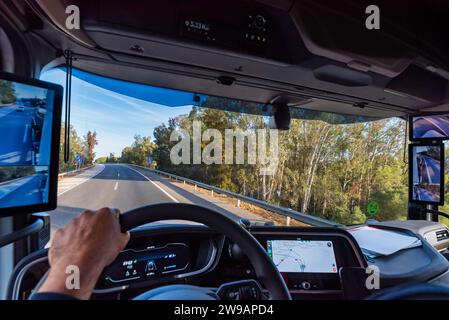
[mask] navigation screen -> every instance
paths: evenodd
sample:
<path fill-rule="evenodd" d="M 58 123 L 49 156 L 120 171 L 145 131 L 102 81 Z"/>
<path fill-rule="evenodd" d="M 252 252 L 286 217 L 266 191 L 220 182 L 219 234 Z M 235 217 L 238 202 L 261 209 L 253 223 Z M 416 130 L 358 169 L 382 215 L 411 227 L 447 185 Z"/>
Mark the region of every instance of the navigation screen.
<path fill-rule="evenodd" d="M 50 161 L 52 141 L 52 130 L 56 91 L 42 87 L 0 79 L 0 135 L 1 139 L 0 154 L 0 208 L 45 204 L 49 202 L 49 183 Z"/>
<path fill-rule="evenodd" d="M 267 240 L 267 248 L 268 254 L 272 259 L 280 272 L 299 273 L 337 273 L 337 266 L 332 242 L 330 241 L 288 240 Z"/>

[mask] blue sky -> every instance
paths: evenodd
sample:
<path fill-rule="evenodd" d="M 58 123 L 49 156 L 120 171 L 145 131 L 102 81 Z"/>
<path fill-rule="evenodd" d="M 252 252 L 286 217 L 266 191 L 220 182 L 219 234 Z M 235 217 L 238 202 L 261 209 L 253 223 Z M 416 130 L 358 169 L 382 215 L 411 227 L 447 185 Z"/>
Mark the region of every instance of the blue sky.
<path fill-rule="evenodd" d="M 37 98 L 44 99 L 46 98 L 47 90 L 33 86 L 32 86 L 25 84 L 14 82 L 14 88 L 18 99 L 26 98 Z"/>
<path fill-rule="evenodd" d="M 96 86 L 74 77 L 72 79 L 72 93 L 71 122 L 80 136 L 84 136 L 89 130 L 96 131 L 99 143 L 95 150 L 96 157 L 107 156 L 112 152 L 119 157 L 123 148 L 132 144 L 135 133 L 136 134 L 153 137 L 153 131 L 155 127 L 163 123 L 167 123 L 168 119 L 181 114 L 186 114 L 191 110 L 192 106 L 174 107 L 168 107 L 119 94 Z M 59 84 L 65 87 L 65 72 L 59 69 L 53 69 L 42 74 L 41 79 L 47 81 Z"/>

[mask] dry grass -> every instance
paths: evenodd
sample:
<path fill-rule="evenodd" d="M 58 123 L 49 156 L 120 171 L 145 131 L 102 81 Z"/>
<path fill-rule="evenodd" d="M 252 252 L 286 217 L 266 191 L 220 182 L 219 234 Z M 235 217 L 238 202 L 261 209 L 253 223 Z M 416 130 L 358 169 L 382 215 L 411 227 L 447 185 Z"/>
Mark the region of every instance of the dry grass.
<path fill-rule="evenodd" d="M 248 211 L 258 216 L 263 220 L 270 221 L 275 223 L 275 225 L 286 225 L 287 217 L 262 208 L 245 202 L 240 200 L 240 208 L 244 210 Z M 238 200 L 234 198 L 221 194 L 218 194 L 214 192 L 213 197 L 223 201 L 231 204 L 237 207 Z M 290 219 L 290 226 L 309 226 L 309 225 L 293 219 Z M 207 195 L 211 196 L 211 191 L 198 187 L 197 188 L 197 192 Z M 195 187 L 187 184 L 187 185 L 193 189 Z"/>

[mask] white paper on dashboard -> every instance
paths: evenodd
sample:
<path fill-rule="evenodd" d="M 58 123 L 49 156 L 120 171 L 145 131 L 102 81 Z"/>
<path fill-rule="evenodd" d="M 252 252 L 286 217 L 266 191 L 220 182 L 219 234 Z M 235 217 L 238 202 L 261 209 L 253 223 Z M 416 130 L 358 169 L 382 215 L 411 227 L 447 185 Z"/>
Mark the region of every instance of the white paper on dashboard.
<path fill-rule="evenodd" d="M 348 230 L 356 240 L 359 245 L 362 249 L 362 251 L 372 257 L 384 255 L 391 255 L 401 250 L 421 246 L 422 244 L 420 239 L 416 237 L 403 234 L 392 231 L 380 229 L 368 226 L 364 226 L 351 229 Z"/>

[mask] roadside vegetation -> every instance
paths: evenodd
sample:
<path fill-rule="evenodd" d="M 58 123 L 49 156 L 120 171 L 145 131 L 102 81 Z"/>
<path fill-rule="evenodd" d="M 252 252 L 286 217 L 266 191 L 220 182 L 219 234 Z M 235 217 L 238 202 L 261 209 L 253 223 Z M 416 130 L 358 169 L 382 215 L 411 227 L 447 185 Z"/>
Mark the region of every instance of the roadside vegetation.
<path fill-rule="evenodd" d="M 93 164 L 95 157 L 94 147 L 98 144 L 97 136 L 95 131 L 88 131 L 85 137 L 80 137 L 74 127 L 70 125 L 70 153 L 69 160 L 66 164 L 64 161 L 64 142 L 65 122 L 61 126 L 61 140 L 59 156 L 59 173 L 67 172 L 72 170 L 79 169 L 89 166 Z"/>
<path fill-rule="evenodd" d="M 220 110 L 194 107 L 189 115 L 179 116 L 155 128 L 153 134 L 154 138 L 136 136 L 133 144 L 123 150 L 120 162 L 149 166 L 146 160 L 149 155 L 153 160 L 151 166 L 158 169 L 202 182 L 299 211 L 347 224 L 364 222 L 368 218 L 383 220 L 406 218 L 408 191 L 408 177 L 405 150 L 405 120 L 393 119 L 354 124 L 334 125 L 318 120 L 293 120 L 291 130 L 279 132 L 279 163 L 276 174 L 271 176 L 261 176 L 258 165 L 226 165 L 185 164 L 173 165 L 170 159 L 170 150 L 178 142 L 169 140 L 172 130 L 182 128 L 191 133 L 193 120 L 201 120 L 204 129 L 215 128 L 224 134 L 225 129 L 249 129 L 266 128 L 266 119 L 260 116 L 229 112 Z M 379 211 L 373 215 L 368 214 L 368 204 L 374 201 L 379 204 Z"/>
<path fill-rule="evenodd" d="M 204 130 L 208 128 L 214 128 L 220 131 L 224 140 L 225 129 L 255 129 L 267 127 L 267 121 L 264 117 L 201 107 L 193 107 L 190 113 L 173 118 L 155 128 L 153 132 L 153 137 L 136 135 L 132 144 L 124 148 L 120 156 L 111 153 L 108 157 L 98 158 L 95 162 L 126 163 L 149 167 L 178 175 L 302 212 L 346 224 L 362 223 L 370 218 L 380 220 L 407 219 L 408 177 L 406 129 L 406 122 L 401 119 L 390 119 L 359 123 L 334 125 L 324 121 L 293 119 L 290 131 L 279 131 L 279 164 L 275 175 L 260 176 L 260 165 L 236 164 L 201 164 L 187 164 L 173 165 L 170 159 L 170 151 L 177 141 L 170 141 L 171 132 L 181 128 L 192 134 L 192 122 L 200 119 Z M 86 155 L 86 165 L 91 164 L 93 149 L 97 142 L 93 134 L 90 143 L 87 137 L 80 138 L 72 127 L 71 134 L 71 143 L 72 154 L 78 153 Z M 377 204 L 379 209 L 376 213 L 369 212 L 368 205 L 373 202 Z M 73 155 L 69 166 L 74 166 Z M 208 143 L 202 141 L 202 150 Z M 62 170 L 66 170 L 63 164 Z"/>

